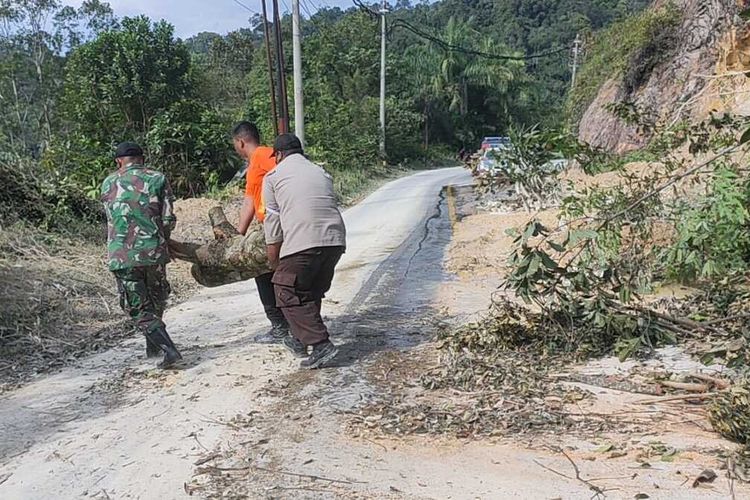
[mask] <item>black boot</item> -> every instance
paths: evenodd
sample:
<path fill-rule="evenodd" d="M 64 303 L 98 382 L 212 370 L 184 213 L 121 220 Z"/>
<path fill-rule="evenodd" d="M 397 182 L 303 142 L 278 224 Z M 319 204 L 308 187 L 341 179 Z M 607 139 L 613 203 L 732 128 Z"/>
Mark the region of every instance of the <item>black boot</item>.
<path fill-rule="evenodd" d="M 300 363 L 300 367 L 307 369 L 316 369 L 322 367 L 336 356 L 338 352 L 338 348 L 332 343 L 327 340 L 313 346 L 313 350 L 311 355 Z"/>
<path fill-rule="evenodd" d="M 159 329 L 148 333 L 147 336 L 150 342 L 159 347 L 160 351 L 164 353 L 164 358 L 157 365 L 157 367 L 162 369 L 170 367 L 182 359 L 182 357 L 164 328 Z"/>
<path fill-rule="evenodd" d="M 154 358 L 158 357 L 162 354 L 162 350 L 147 337 L 146 338 L 146 354 L 147 358 Z"/>
<path fill-rule="evenodd" d="M 174 346 L 170 346 L 162 345 L 161 347 L 164 352 L 164 356 L 163 360 L 159 363 L 157 365 L 158 368 L 165 369 L 170 367 L 174 365 L 178 362 L 183 359 L 181 355 Z"/>

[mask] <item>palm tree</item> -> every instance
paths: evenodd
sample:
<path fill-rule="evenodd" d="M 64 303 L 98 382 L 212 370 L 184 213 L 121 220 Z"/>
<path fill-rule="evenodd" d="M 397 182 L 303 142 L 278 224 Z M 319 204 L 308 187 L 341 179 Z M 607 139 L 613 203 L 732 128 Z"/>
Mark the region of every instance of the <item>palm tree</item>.
<path fill-rule="evenodd" d="M 470 86 L 492 89 L 493 99 L 500 100 L 500 108 L 507 112 L 511 105 L 511 96 L 517 94 L 517 86 L 523 85 L 524 63 L 520 61 L 513 61 L 483 57 L 460 50 L 461 47 L 489 54 L 499 53 L 498 44 L 488 37 L 482 38 L 479 32 L 471 28 L 471 21 L 462 20 L 452 16 L 436 39 L 425 44 L 411 45 L 407 50 L 411 73 L 410 78 L 416 85 L 415 94 L 421 105 L 424 122 L 424 148 L 429 144 L 429 136 L 431 112 L 436 103 L 444 102 L 449 111 L 456 113 L 463 117 L 469 113 L 469 90 Z"/>
<path fill-rule="evenodd" d="M 440 63 L 439 55 L 431 45 L 412 45 L 405 50 L 411 72 L 410 81 L 415 87 L 416 98 L 420 103 L 423 119 L 423 147 L 426 151 L 429 145 L 430 135 L 430 127 L 431 111 L 433 103 L 441 98 L 435 91 L 439 77 L 438 71 Z"/>
<path fill-rule="evenodd" d="M 524 68 L 524 62 L 489 58 L 461 51 L 456 47 L 463 47 L 487 54 L 498 53 L 498 44 L 489 37 L 482 38 L 480 33 L 471 27 L 471 20 L 465 21 L 451 17 L 446 25 L 441 40 L 446 43 L 432 42 L 433 50 L 439 50 L 441 54 L 439 77 L 434 83 L 436 94 L 446 96 L 451 111 L 457 111 L 463 116 L 468 113 L 469 85 L 492 88 L 503 94 L 507 94 L 513 82 L 518 79 Z"/>

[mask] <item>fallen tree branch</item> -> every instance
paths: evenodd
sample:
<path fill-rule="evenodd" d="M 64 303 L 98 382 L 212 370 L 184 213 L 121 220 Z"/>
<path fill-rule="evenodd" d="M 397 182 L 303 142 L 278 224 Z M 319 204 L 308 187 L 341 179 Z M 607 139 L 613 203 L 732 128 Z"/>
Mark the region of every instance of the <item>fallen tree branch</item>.
<path fill-rule="evenodd" d="M 722 379 L 710 376 L 706 374 L 700 373 L 690 373 L 689 377 L 693 378 L 707 382 L 711 384 L 718 389 L 723 390 L 728 388 L 732 385 L 729 381 Z"/>
<path fill-rule="evenodd" d="M 691 400 L 691 399 L 698 400 L 702 400 L 709 399 L 717 395 L 719 392 L 709 392 L 711 393 L 692 394 L 680 395 L 636 401 L 635 404 L 654 404 L 666 402 L 678 401 Z"/>
<path fill-rule="evenodd" d="M 316 480 L 327 481 L 332 483 L 349 484 L 365 484 L 368 482 L 362 481 L 355 481 L 335 479 L 315 475 L 290 472 L 287 471 L 270 469 L 258 466 L 252 466 L 254 469 L 266 472 L 290 476 L 310 479 L 314 481 Z"/>
<path fill-rule="evenodd" d="M 681 382 L 667 381 L 660 381 L 660 385 L 671 388 L 685 391 L 703 393 L 708 391 L 709 387 L 705 384 L 701 384 Z"/>

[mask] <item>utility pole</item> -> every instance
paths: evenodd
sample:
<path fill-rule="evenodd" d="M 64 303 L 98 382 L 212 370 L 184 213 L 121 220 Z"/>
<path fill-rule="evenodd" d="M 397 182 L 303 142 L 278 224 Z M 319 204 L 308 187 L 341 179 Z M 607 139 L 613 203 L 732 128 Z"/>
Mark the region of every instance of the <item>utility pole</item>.
<path fill-rule="evenodd" d="M 575 87 L 576 80 L 579 60 L 580 51 L 581 43 L 580 34 L 577 34 L 576 38 L 574 42 L 573 53 L 573 61 L 571 81 L 571 89 Z"/>
<path fill-rule="evenodd" d="M 382 6 L 380 11 L 381 17 L 381 64 L 380 87 L 380 155 L 384 162 L 386 157 L 386 118 L 385 105 L 386 83 L 386 26 L 387 0 L 382 0 Z"/>
<path fill-rule="evenodd" d="M 264 36 L 266 48 L 267 61 L 270 87 L 270 98 L 272 115 L 273 119 L 274 135 L 275 136 L 279 135 L 279 122 L 277 108 L 276 98 L 275 94 L 276 92 L 274 80 L 273 64 L 272 59 L 267 12 L 266 0 L 261 0 L 262 8 L 263 22 Z"/>
<path fill-rule="evenodd" d="M 284 64 L 284 55 L 282 41 L 281 24 L 279 12 L 278 0 L 273 0 L 274 27 L 276 50 L 276 62 L 278 78 L 278 101 L 280 109 L 279 124 L 279 133 L 282 134 L 289 132 L 289 117 L 288 106 L 285 71 Z"/>
<path fill-rule="evenodd" d="M 300 19 L 300 0 L 292 0 L 293 41 L 294 106 L 295 133 L 304 147 L 305 141 L 304 112 L 302 66 Z"/>

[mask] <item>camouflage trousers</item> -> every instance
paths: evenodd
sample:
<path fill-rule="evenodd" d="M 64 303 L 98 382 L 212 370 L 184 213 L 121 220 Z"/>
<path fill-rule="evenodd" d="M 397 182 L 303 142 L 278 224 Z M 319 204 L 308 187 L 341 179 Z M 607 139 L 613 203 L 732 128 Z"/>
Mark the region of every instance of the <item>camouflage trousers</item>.
<path fill-rule="evenodd" d="M 172 344 L 166 332 L 166 327 L 162 318 L 171 289 L 166 276 L 166 267 L 163 263 L 158 265 L 128 268 L 112 271 L 115 277 L 120 298 L 120 305 L 122 309 L 135 323 L 138 329 L 146 336 L 147 340 L 157 346 L 163 344 Z"/>

